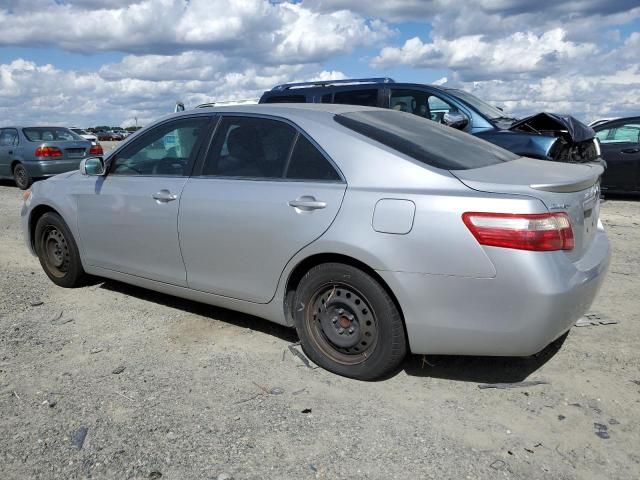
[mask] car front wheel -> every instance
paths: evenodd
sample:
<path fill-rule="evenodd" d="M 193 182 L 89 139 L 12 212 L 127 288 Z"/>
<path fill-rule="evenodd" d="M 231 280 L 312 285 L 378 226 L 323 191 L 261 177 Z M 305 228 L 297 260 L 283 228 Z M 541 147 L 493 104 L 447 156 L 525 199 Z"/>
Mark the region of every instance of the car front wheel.
<path fill-rule="evenodd" d="M 62 218 L 57 213 L 47 212 L 37 222 L 35 230 L 35 249 L 42 267 L 49 278 L 58 286 L 69 288 L 80 286 L 84 283 L 86 275 L 83 269 L 76 243 L 68 227 Z"/>
<path fill-rule="evenodd" d="M 326 263 L 312 268 L 302 279 L 296 292 L 294 314 L 297 330 L 303 350 L 312 361 L 330 371 L 344 376 L 362 380 L 371 380 L 388 375 L 398 368 L 407 351 L 404 327 L 400 312 L 387 291 L 372 276 L 353 266 L 337 263 Z"/>

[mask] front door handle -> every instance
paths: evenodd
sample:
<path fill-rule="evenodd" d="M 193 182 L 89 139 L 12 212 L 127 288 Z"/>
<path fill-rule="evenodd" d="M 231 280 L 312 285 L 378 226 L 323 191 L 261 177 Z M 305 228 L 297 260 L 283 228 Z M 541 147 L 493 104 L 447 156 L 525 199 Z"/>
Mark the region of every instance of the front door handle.
<path fill-rule="evenodd" d="M 619 152 L 623 153 L 628 154 L 638 153 L 640 152 L 640 148 L 625 148 L 627 149 L 623 149 Z"/>
<path fill-rule="evenodd" d="M 7 152 L 9 153 L 7 154 L 12 155 L 14 153 L 13 150 L 11 150 Z"/>
<path fill-rule="evenodd" d="M 288 205 L 302 211 L 311 211 L 326 208 L 327 205 L 326 202 L 321 201 L 317 201 L 314 196 L 302 196 L 295 200 L 289 201 Z"/>
<path fill-rule="evenodd" d="M 151 196 L 159 203 L 165 203 L 176 200 L 178 195 L 172 194 L 169 190 L 163 189 Z"/>

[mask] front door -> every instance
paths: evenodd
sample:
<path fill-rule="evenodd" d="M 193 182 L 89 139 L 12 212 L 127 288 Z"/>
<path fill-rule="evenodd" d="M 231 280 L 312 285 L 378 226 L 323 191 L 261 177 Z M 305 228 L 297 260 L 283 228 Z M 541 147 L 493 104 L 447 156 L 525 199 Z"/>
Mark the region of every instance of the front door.
<path fill-rule="evenodd" d="M 188 286 L 194 289 L 259 303 L 268 303 L 275 293 L 280 276 L 287 262 L 301 249 L 322 235 L 329 227 L 339 210 L 346 186 L 336 169 L 316 145 L 291 125 L 279 120 L 245 116 L 224 116 L 220 122 L 200 175 L 190 178 L 183 191 L 179 217 L 180 242 L 187 271 Z"/>
<path fill-rule="evenodd" d="M 170 121 L 152 129 L 109 159 L 109 169 L 107 177 L 88 177 L 92 188 L 78 198 L 78 220 L 84 261 L 93 266 L 181 286 L 186 286 L 186 276 L 178 239 L 177 219 L 181 194 L 206 132 L 210 117 L 198 116 Z"/>
<path fill-rule="evenodd" d="M 604 190 L 619 191 L 638 191 L 640 184 L 640 122 L 627 122 L 621 121 L 596 132 L 601 145 L 602 156 L 607 163 L 607 168 L 604 174 L 602 184 Z"/>

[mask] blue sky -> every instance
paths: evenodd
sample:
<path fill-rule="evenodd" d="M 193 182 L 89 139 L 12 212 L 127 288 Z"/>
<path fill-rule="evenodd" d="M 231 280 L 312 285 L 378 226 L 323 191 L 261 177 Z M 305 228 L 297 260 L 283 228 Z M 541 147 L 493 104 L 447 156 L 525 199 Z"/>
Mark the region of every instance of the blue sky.
<path fill-rule="evenodd" d="M 464 88 L 518 116 L 543 110 L 569 112 L 586 121 L 600 117 L 640 114 L 640 7 L 637 1 L 613 0 L 573 0 L 565 2 L 512 0 L 400 0 L 378 3 L 367 0 L 306 0 L 293 2 L 198 0 L 2 0 L 0 7 L 0 123 L 110 124 L 127 126 L 136 116 L 142 124 L 170 111 L 178 98 L 190 106 L 207 101 L 260 97 L 261 92 L 278 83 L 313 79 L 389 76 L 399 81 L 427 83 L 437 81 Z M 55 24 L 55 30 L 41 27 Z"/>

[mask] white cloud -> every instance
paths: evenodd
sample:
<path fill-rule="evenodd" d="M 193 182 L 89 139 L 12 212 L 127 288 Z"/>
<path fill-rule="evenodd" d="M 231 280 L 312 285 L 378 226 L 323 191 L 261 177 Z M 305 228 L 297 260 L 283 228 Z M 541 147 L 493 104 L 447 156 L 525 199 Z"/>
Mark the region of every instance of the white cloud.
<path fill-rule="evenodd" d="M 556 72 L 566 70 L 578 62 L 583 63 L 598 53 L 598 47 L 591 43 L 577 43 L 565 40 L 565 32 L 561 29 L 553 29 L 539 36 L 529 32 L 518 32 L 503 38 L 491 41 L 480 35 L 463 36 L 452 40 L 437 37 L 431 42 L 425 43 L 418 37 L 407 40 L 402 47 L 384 47 L 372 61 L 373 67 L 384 68 L 396 65 L 406 65 L 422 68 L 446 68 L 456 71 L 462 80 L 493 78 L 524 74 L 544 74 L 552 70 Z"/>
<path fill-rule="evenodd" d="M 293 65 L 254 67 L 234 71 L 222 70 L 214 72 L 210 77 L 198 79 L 184 78 L 160 79 L 160 73 L 164 63 L 154 56 L 149 59 L 137 57 L 145 67 L 142 71 L 125 70 L 135 59 L 125 59 L 122 63 L 103 68 L 100 74 L 93 72 L 63 71 L 51 65 L 38 65 L 33 62 L 20 59 L 0 65 L 0 125 L 44 123 L 89 126 L 124 123 L 127 127 L 131 118 L 138 117 L 139 124 L 145 124 L 172 111 L 176 100 L 183 100 L 189 109 L 200 103 L 233 99 L 256 98 L 276 84 L 299 80 L 344 78 L 344 73 L 337 71 L 324 71 L 315 66 Z M 103 75 L 108 69 L 113 69 L 114 75 Z M 137 78 L 129 75 L 136 75 L 149 78 Z"/>
<path fill-rule="evenodd" d="M 214 100 L 256 97 L 278 83 L 323 78 L 343 78 L 343 72 L 333 70 L 331 60 L 362 47 L 375 47 L 378 54 L 367 60 L 378 71 L 403 66 L 417 70 L 438 69 L 439 82 L 463 87 L 520 115 L 540 110 L 567 111 L 584 118 L 637 112 L 639 84 L 640 31 L 629 35 L 618 29 L 640 17 L 637 0 L 539 0 L 535 3 L 528 0 L 324 0 L 280 1 L 258 0 L 0 0 L 0 47 L 33 46 L 83 53 L 114 51 L 126 54 L 120 61 L 108 63 L 91 71 L 65 70 L 53 65 L 14 58 L 0 65 L 0 123 L 118 123 L 137 116 L 142 124 L 172 110 L 175 100 L 183 100 L 190 106 Z M 424 24 L 424 34 L 393 44 L 403 26 L 392 23 L 400 20 Z"/>
<path fill-rule="evenodd" d="M 59 3 L 38 1 L 29 8 L 0 8 L 0 22 L 3 26 L 0 45 L 43 46 L 60 48 L 68 51 L 87 52 L 112 50 L 140 54 L 174 54 L 194 50 L 223 52 L 226 56 L 236 56 L 258 60 L 262 63 L 314 63 L 325 60 L 339 52 L 343 53 L 363 45 L 369 45 L 389 35 L 390 31 L 382 21 L 368 20 L 357 14 L 346 11 L 323 13 L 313 12 L 299 4 L 285 3 L 274 4 L 264 0 L 227 1 L 223 0 L 142 0 L 137 2 L 117 2 L 113 4 L 94 2 Z M 95 4 L 95 9 L 83 8 Z M 43 29 L 43 25 L 56 27 Z"/>

